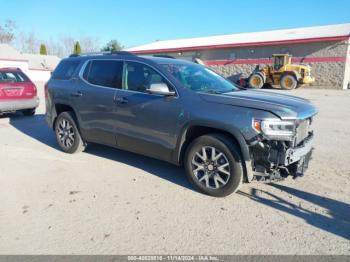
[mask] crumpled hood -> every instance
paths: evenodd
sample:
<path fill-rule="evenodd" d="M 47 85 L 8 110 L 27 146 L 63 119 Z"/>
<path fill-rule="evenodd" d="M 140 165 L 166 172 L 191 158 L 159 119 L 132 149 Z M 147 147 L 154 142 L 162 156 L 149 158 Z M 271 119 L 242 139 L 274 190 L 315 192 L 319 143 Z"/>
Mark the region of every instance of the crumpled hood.
<path fill-rule="evenodd" d="M 217 103 L 250 108 L 261 110 L 268 111 L 276 115 L 282 119 L 305 119 L 317 114 L 318 111 L 315 106 L 311 104 L 309 100 L 301 98 L 294 96 L 282 94 L 274 92 L 259 90 L 242 90 L 240 91 L 235 91 L 218 95 L 201 93 L 201 98 L 208 102 Z"/>

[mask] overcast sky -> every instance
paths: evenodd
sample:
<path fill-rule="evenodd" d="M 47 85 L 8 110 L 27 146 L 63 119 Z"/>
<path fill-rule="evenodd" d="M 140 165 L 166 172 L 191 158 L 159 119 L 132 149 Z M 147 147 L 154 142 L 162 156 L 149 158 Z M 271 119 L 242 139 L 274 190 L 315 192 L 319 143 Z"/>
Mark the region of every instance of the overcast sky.
<path fill-rule="evenodd" d="M 303 1 L 293 0 L 265 1 L 248 0 L 244 1 L 232 0 L 173 0 L 169 1 L 153 0 L 125 0 L 121 1 L 115 0 L 94 1 L 84 0 L 0 0 L 0 8 L 1 12 L 0 23 L 7 19 L 15 20 L 19 30 L 29 32 L 34 31 L 39 38 L 47 40 L 51 37 L 55 38 L 68 35 L 78 38 L 84 36 L 90 36 L 97 37 L 102 44 L 112 39 L 118 39 L 125 47 L 129 47 L 154 41 L 179 38 L 248 32 L 297 27 L 343 23 L 350 22 L 350 0 L 307 0 Z"/>

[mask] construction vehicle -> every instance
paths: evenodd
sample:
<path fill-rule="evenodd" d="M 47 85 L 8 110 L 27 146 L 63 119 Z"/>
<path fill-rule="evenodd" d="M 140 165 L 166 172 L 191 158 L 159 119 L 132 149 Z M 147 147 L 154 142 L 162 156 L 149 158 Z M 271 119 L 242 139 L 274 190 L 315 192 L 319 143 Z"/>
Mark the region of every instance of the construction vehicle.
<path fill-rule="evenodd" d="M 254 88 L 261 88 L 267 84 L 270 86 L 278 86 L 279 84 L 280 88 L 289 90 L 297 88 L 301 85 L 310 84 L 314 82 L 314 78 L 311 75 L 311 70 L 310 66 L 303 64 L 291 64 L 291 55 L 287 54 L 272 54 L 273 61 L 273 65 L 268 65 L 262 68 L 261 69 L 258 65 L 248 79 L 248 83 L 249 87 Z"/>

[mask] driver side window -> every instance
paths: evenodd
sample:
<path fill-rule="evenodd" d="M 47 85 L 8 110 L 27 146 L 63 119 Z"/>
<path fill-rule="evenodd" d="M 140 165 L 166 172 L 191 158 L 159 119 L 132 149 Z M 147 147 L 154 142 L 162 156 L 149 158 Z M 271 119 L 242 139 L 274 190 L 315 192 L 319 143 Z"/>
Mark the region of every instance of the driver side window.
<path fill-rule="evenodd" d="M 274 68 L 275 70 L 279 70 L 283 65 L 283 58 L 279 57 L 275 57 L 275 61 Z"/>
<path fill-rule="evenodd" d="M 157 72 L 149 66 L 140 63 L 134 62 L 125 62 L 124 71 L 124 83 L 123 88 L 127 90 L 137 91 L 146 93 L 146 90 L 153 84 L 158 84 L 163 83 L 167 84 L 166 80 Z"/>

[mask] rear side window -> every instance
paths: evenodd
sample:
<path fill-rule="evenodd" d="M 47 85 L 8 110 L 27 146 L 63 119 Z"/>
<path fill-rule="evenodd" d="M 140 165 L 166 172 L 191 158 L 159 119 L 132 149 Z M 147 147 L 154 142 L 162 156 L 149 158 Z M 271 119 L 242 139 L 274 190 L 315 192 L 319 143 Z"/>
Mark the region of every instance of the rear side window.
<path fill-rule="evenodd" d="M 57 67 L 54 72 L 52 76 L 53 79 L 68 80 L 72 77 L 75 71 L 79 65 L 80 61 L 68 60 L 64 61 L 62 61 Z"/>
<path fill-rule="evenodd" d="M 26 75 L 24 73 L 20 72 L 0 72 L 0 83 L 19 83 L 28 82 L 30 81 Z"/>
<path fill-rule="evenodd" d="M 92 84 L 102 86 L 114 88 L 121 88 L 122 86 L 123 65 L 123 61 L 107 60 L 93 60 L 88 63 L 83 74 L 83 78 L 88 82 Z"/>

